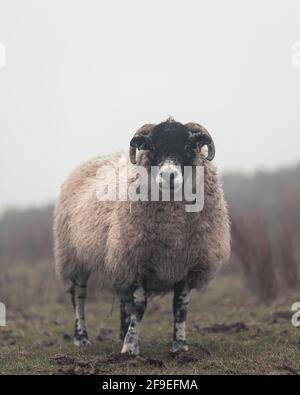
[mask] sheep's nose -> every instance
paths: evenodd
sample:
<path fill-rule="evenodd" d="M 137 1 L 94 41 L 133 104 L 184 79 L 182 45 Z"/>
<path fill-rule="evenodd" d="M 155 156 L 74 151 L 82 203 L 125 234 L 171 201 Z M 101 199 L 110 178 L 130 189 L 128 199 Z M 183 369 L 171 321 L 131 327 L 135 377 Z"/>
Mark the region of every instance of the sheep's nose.
<path fill-rule="evenodd" d="M 177 178 L 178 180 L 178 173 L 176 170 L 175 172 L 161 171 L 160 174 L 161 180 L 163 184 L 169 184 L 170 186 L 170 188 L 174 188 L 174 185 L 176 181 Z"/>
<path fill-rule="evenodd" d="M 181 172 L 176 166 L 164 165 L 160 170 L 158 174 L 158 178 L 157 181 L 160 187 L 174 189 L 181 187 L 182 181 L 182 176 Z"/>

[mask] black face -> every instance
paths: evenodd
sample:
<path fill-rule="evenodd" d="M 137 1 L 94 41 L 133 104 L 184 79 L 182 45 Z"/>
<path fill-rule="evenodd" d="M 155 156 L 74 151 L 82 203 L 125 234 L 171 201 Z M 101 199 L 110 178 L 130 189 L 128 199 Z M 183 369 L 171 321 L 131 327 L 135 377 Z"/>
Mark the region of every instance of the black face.
<path fill-rule="evenodd" d="M 201 145 L 209 144 L 211 142 L 211 138 L 205 134 L 200 133 L 194 134 L 185 126 L 179 122 L 171 121 L 166 121 L 154 127 L 150 134 L 137 136 L 132 139 L 130 145 L 135 147 L 139 150 L 148 150 L 148 155 L 147 156 L 152 166 L 158 166 L 167 160 L 172 160 L 173 163 L 183 166 L 187 166 L 192 165 L 193 159 L 196 154 L 195 149 L 198 142 Z"/>
<path fill-rule="evenodd" d="M 158 165 L 168 159 L 173 161 L 178 164 L 187 165 L 191 162 L 193 155 L 193 151 L 187 142 L 189 142 L 190 132 L 184 125 L 176 122 L 165 122 L 156 126 L 153 130 L 151 137 L 152 148 L 151 150 L 151 163 L 154 165 Z"/>

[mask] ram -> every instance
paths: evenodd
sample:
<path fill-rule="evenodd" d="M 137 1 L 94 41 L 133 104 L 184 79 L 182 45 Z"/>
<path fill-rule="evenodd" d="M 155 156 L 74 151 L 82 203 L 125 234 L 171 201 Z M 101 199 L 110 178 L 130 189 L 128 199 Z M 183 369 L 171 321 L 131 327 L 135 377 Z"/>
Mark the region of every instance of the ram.
<path fill-rule="evenodd" d="M 92 160 L 78 167 L 63 184 L 59 200 L 55 211 L 54 234 L 56 271 L 65 282 L 69 282 L 75 313 L 75 323 L 74 344 L 79 345 L 89 344 L 84 315 L 84 308 L 88 279 L 91 274 L 97 276 L 99 283 L 116 293 L 120 300 L 121 331 L 120 336 L 123 342 L 122 353 L 137 355 L 139 351 L 139 325 L 143 316 L 149 296 L 164 294 L 170 291 L 174 291 L 173 302 L 174 326 L 172 351 L 188 350 L 185 329 L 190 290 L 200 289 L 214 277 L 222 263 L 228 259 L 230 252 L 230 223 L 226 204 L 216 168 L 212 163 L 215 153 L 215 146 L 212 138 L 205 128 L 195 123 L 182 124 L 171 119 L 159 124 L 146 124 L 137 131 L 130 142 L 128 168 L 128 187 L 137 181 L 133 174 L 137 166 L 142 166 L 150 175 L 152 167 L 158 169 L 153 183 L 162 191 L 167 183 L 170 187 L 170 199 L 165 201 L 160 197 L 156 201 L 146 200 L 126 200 L 102 201 L 97 198 L 97 175 L 102 168 L 109 166 L 119 169 L 120 155 L 116 155 L 109 158 Z M 174 198 L 176 192 L 187 180 L 184 173 L 186 167 L 194 168 L 198 166 L 204 168 L 204 202 L 203 209 L 195 212 L 187 212 L 184 195 L 181 201 Z"/>

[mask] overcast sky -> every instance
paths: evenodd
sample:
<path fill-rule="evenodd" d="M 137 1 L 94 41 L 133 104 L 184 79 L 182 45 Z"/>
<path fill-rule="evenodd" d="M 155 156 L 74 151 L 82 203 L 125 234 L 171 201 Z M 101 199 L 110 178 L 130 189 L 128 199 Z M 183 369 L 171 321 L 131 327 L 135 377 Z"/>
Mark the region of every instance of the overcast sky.
<path fill-rule="evenodd" d="M 182 122 L 193 121 L 201 123 L 213 134 L 217 150 L 216 161 L 222 172 L 234 170 L 249 171 L 275 168 L 300 162 L 300 68 L 292 65 L 292 45 L 300 40 L 300 0 L 205 0 L 79 0 L 0 0 L 0 50 L 5 45 L 6 65 L 0 68 L 0 211 L 9 206 L 36 205 L 56 199 L 61 182 L 72 168 L 87 158 L 125 148 L 136 129 L 144 123 L 165 120 L 169 114 Z"/>

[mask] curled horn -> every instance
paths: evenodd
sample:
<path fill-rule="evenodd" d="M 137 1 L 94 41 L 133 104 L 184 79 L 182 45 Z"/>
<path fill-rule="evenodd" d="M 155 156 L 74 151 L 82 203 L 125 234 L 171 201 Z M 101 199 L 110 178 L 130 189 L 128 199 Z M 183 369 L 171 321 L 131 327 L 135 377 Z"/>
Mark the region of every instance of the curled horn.
<path fill-rule="evenodd" d="M 157 126 L 154 124 L 145 124 L 137 130 L 137 131 L 134 135 L 134 137 L 139 136 L 146 136 L 150 134 L 155 126 Z M 136 146 L 134 145 L 135 146 L 130 145 L 129 154 L 130 160 L 132 164 L 136 164 Z"/>
<path fill-rule="evenodd" d="M 185 125 L 191 132 L 192 134 L 199 133 L 203 133 L 210 137 L 211 139 L 211 143 L 207 145 L 208 149 L 208 151 L 207 160 L 211 161 L 214 159 L 215 153 L 215 145 L 213 140 L 210 134 L 203 126 L 196 123 L 191 123 L 193 122 L 185 124 Z M 196 148 L 198 153 L 199 151 L 200 153 L 201 148 L 198 143 Z"/>

